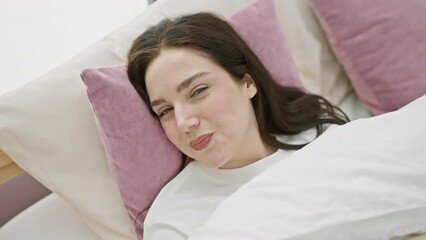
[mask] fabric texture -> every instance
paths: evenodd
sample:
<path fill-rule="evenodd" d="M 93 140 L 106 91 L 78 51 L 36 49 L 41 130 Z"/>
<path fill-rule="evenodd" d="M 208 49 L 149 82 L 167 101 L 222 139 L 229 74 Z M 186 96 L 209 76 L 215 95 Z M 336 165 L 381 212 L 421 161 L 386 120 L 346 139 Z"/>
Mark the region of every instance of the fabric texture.
<path fill-rule="evenodd" d="M 5 240 L 20 240 L 24 239 L 41 240 L 55 240 L 59 239 L 64 240 L 103 240 L 92 231 L 88 227 L 84 222 L 82 222 L 80 217 L 68 203 L 67 203 L 55 193 L 51 193 L 26 209 L 4 225 L 1 226 L 0 233 L 0 239 Z"/>
<path fill-rule="evenodd" d="M 105 147 L 110 168 L 113 175 L 119 187 L 123 201 L 139 235 L 142 235 L 143 229 L 142 224 L 148 211 L 149 207 L 162 187 L 176 175 L 183 166 L 183 156 L 180 152 L 166 137 L 158 121 L 152 117 L 147 106 L 141 99 L 136 91 L 129 83 L 125 66 L 108 68 L 87 69 L 82 72 L 81 76 L 87 87 L 88 95 L 97 119 L 102 142 Z"/>
<path fill-rule="evenodd" d="M 288 48 L 282 31 L 280 28 L 275 10 L 274 3 L 272 0 L 259 0 L 243 10 L 230 17 L 228 21 L 249 46 L 258 57 L 275 80 L 282 85 L 303 89 L 303 87 L 299 80 L 298 74 L 293 62 L 291 54 Z"/>
<path fill-rule="evenodd" d="M 128 80 L 125 67 L 115 66 L 117 67 L 90 68 L 83 71 L 81 75 L 83 80 L 87 87 L 87 92 L 97 119 L 101 138 L 106 150 L 111 171 L 117 182 L 124 203 L 140 238 L 143 234 L 143 223 L 150 206 L 160 190 L 183 166 L 183 156 L 173 144 L 168 141 L 157 119 L 153 117 Z M 266 60 L 264 64 L 279 84 L 302 89 L 290 53 L 285 44 L 284 36 L 279 27 L 272 0 L 260 0 L 232 16 L 229 21 L 233 27 L 245 40 L 249 46 L 261 60 Z M 251 20 L 259 18 L 264 20 L 260 22 Z M 270 48 L 271 44 L 277 48 Z"/>
<path fill-rule="evenodd" d="M 346 0 L 311 0 L 312 5 L 328 37 L 332 47 L 340 61 L 344 66 L 357 93 L 367 108 L 374 114 L 379 114 L 396 110 L 426 93 L 426 36 L 426 25 L 418 23 L 424 22 L 424 14 L 426 10 L 426 2 L 422 0 L 409 0 L 405 1 L 391 0 L 380 0 L 371 2 L 367 0 L 354 1 Z"/>
<path fill-rule="evenodd" d="M 206 222 L 220 202 L 225 199 L 240 187 L 265 170 L 276 163 L 285 159 L 291 154 L 286 151 L 280 150 L 267 157 L 247 166 L 236 169 L 210 169 L 195 161 L 191 162 L 185 169 L 163 188 L 153 204 L 144 224 L 144 239 L 161 239 L 186 240 L 196 229 L 200 227 Z"/>
<path fill-rule="evenodd" d="M 305 89 L 309 92 L 320 95 L 324 97 L 335 105 L 339 105 L 347 95 L 351 93 L 353 89 L 343 68 L 336 58 L 331 48 L 328 43 L 326 35 L 321 28 L 320 24 L 312 9 L 308 0 L 274 0 L 279 22 L 282 27 L 288 46 L 290 50 L 301 81 Z"/>
<path fill-rule="evenodd" d="M 332 126 L 318 138 L 301 150 L 294 153 L 287 159 L 276 164 L 243 186 L 220 204 L 205 225 L 191 236 L 189 240 L 232 239 L 273 239 L 300 240 L 305 239 L 328 240 L 366 240 L 391 239 L 415 233 L 426 233 L 426 149 L 424 145 L 426 138 L 426 95 L 399 110 L 367 119 L 360 119 L 341 126 Z"/>

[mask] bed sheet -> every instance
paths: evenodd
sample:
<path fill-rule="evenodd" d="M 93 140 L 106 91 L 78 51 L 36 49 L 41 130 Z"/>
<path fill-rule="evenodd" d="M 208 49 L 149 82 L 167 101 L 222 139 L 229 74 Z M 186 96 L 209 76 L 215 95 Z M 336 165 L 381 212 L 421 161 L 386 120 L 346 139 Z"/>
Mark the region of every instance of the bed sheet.
<path fill-rule="evenodd" d="M 351 121 L 362 118 L 367 118 L 372 116 L 372 115 L 365 107 L 361 102 L 355 91 L 352 91 L 343 101 L 339 106 L 348 116 Z M 415 236 L 409 236 L 390 239 L 393 240 L 426 240 L 426 235 L 421 235 Z"/>
<path fill-rule="evenodd" d="M 40 240 L 55 240 L 59 239 L 68 240 L 73 240 L 77 239 L 82 240 L 100 240 L 81 220 L 73 209 L 58 196 L 54 193 L 47 196 L 21 213 L 5 225 L 0 228 L 0 239 L 17 240 L 25 239 Z M 426 240 L 426 235 L 403 238 L 396 238 L 391 240 Z"/>
<path fill-rule="evenodd" d="M 365 121 L 355 121 L 343 127 L 334 126 L 312 144 L 297 152 L 285 161 L 281 161 L 243 186 L 219 205 L 209 219 L 190 239 L 217 239 L 225 236 L 234 239 L 356 239 L 384 240 L 398 239 L 424 239 L 425 236 L 413 238 L 406 234 L 415 233 L 426 233 L 425 226 L 426 200 L 424 178 L 425 166 L 424 157 L 426 153 L 423 148 L 424 130 L 423 120 L 426 115 L 417 113 L 426 105 L 426 95 L 398 111 L 369 119 Z M 395 238 L 391 236 L 405 236 Z"/>
<path fill-rule="evenodd" d="M 18 0 L 14 1 L 0 1 L 0 34 L 1 38 L 0 51 L 0 62 L 2 77 L 0 84 L 0 95 L 12 90 L 46 73 L 88 47 L 131 20 L 147 7 L 147 0 L 128 0 L 124 2 L 119 0 L 45 0 L 35 1 Z"/>
<path fill-rule="evenodd" d="M 67 203 L 54 193 L 52 193 L 37 202 L 16 216 L 6 224 L 0 228 L 0 239 L 15 240 L 29 239 L 36 240 L 55 240 L 59 239 L 66 240 L 73 240 L 77 239 L 82 240 L 100 240 L 100 238 L 91 231 L 82 221 L 74 209 L 71 208 Z"/>
<path fill-rule="evenodd" d="M 339 106 L 347 115 L 351 121 L 362 118 L 367 118 L 372 116 L 372 115 L 364 106 L 357 95 L 353 89 L 352 91 L 349 95 L 345 97 L 341 104 Z"/>

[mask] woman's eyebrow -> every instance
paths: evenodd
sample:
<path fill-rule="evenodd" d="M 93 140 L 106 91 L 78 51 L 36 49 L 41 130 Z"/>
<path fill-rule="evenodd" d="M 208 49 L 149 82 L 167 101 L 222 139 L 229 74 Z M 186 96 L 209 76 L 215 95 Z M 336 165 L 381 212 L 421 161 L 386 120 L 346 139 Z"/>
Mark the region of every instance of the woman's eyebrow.
<path fill-rule="evenodd" d="M 197 79 L 207 74 L 209 74 L 209 72 L 200 72 L 191 76 L 179 84 L 176 88 L 176 90 L 178 93 L 185 89 L 189 87 L 189 85 Z M 150 103 L 152 109 L 155 105 L 156 106 L 166 102 L 165 101 L 164 99 L 157 99 L 159 100 L 155 100 Z"/>
<path fill-rule="evenodd" d="M 166 102 L 165 101 L 164 99 L 157 99 L 159 100 L 155 100 L 150 103 L 151 108 L 152 108 L 157 105 L 159 105 Z"/>
<path fill-rule="evenodd" d="M 200 72 L 191 76 L 182 82 L 177 86 L 176 90 L 178 93 L 185 89 L 194 81 L 204 75 L 209 74 L 208 72 Z"/>

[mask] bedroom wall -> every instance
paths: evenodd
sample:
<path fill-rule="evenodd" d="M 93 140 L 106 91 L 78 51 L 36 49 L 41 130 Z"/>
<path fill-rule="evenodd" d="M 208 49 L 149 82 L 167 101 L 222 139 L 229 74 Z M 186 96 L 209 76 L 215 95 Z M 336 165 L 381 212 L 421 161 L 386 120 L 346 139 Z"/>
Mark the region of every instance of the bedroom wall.
<path fill-rule="evenodd" d="M 148 0 L 68 0 L 64 1 L 48 0 L 31 1 L 27 0 L 16 0 L 12 1 L 0 1 L 0 33 L 1 37 L 0 52 L 0 64 L 2 68 L 2 79 L 0 83 L 0 94 L 6 93 L 43 75 L 56 66 L 60 65 L 80 52 L 98 41 L 108 34 L 122 26 L 144 11 L 148 5 Z"/>

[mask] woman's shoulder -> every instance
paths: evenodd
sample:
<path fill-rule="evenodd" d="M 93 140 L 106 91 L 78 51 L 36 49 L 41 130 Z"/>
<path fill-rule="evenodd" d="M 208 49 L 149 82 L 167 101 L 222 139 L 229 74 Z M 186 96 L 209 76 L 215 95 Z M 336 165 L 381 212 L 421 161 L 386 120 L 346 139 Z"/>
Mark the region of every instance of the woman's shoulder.
<path fill-rule="evenodd" d="M 304 144 L 309 143 L 316 139 L 318 137 L 317 135 L 317 131 L 316 127 L 309 128 L 311 129 L 306 130 L 294 135 L 276 135 L 278 141 L 287 143 L 292 144 Z M 323 124 L 324 132 L 325 132 L 337 126 L 339 126 L 335 124 Z"/>
<path fill-rule="evenodd" d="M 165 212 L 172 210 L 173 206 L 173 202 L 178 199 L 178 195 L 182 195 L 182 188 L 186 186 L 188 182 L 192 182 L 193 174 L 193 169 L 195 168 L 195 164 L 191 161 L 184 169 L 164 186 L 160 191 L 153 202 L 148 213 L 147 217 L 145 221 L 147 223 L 152 222 L 156 222 L 157 216 L 161 215 Z"/>
<path fill-rule="evenodd" d="M 301 132 L 295 135 L 278 135 L 276 136 L 278 141 L 283 142 L 290 144 L 303 144 L 311 142 L 316 138 L 317 134 L 316 128 L 314 127 L 307 130 Z"/>
<path fill-rule="evenodd" d="M 194 175 L 194 169 L 198 168 L 197 167 L 195 161 L 191 161 L 193 162 L 188 163 L 182 171 L 181 171 L 163 187 L 157 197 L 158 198 L 162 197 L 162 195 L 168 195 L 172 194 L 178 189 L 185 185 L 188 182 L 192 182 L 194 177 L 196 177 L 196 175 Z"/>
<path fill-rule="evenodd" d="M 154 201 L 149 211 L 146 219 L 143 225 L 152 228 L 164 228 L 164 226 L 172 226 L 182 232 L 186 233 L 195 228 L 199 224 L 204 222 L 217 205 L 221 199 L 225 198 L 230 194 L 223 190 L 220 185 L 215 184 L 209 176 L 205 174 L 202 167 L 198 162 L 194 161 L 186 166 L 180 173 L 167 184 L 162 189 Z M 210 196 L 214 193 L 214 199 Z"/>

